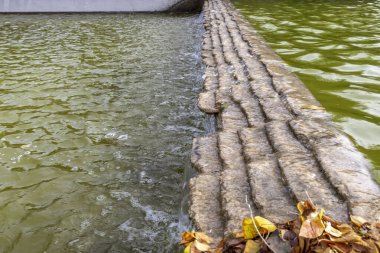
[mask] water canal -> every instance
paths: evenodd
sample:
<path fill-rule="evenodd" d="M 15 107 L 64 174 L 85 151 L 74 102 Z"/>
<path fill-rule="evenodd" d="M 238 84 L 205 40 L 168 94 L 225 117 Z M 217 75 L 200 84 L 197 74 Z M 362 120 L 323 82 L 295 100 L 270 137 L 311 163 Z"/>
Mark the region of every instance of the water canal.
<path fill-rule="evenodd" d="M 348 135 L 352 138 L 359 150 L 365 154 L 373 164 L 375 177 L 380 181 L 380 29 L 378 25 L 380 21 L 380 1 L 328 0 L 315 1 L 309 0 L 304 1 L 286 0 L 234 0 L 234 4 L 268 42 L 271 46 L 291 67 L 328 111 L 332 113 L 335 120 Z"/>
<path fill-rule="evenodd" d="M 4 15 L 0 16 L 0 163 L 0 252 L 27 253 L 54 252 L 176 252 L 177 235 L 183 224 L 179 220 L 184 178 L 190 170 L 190 154 L 192 137 L 200 135 L 204 136 L 210 128 L 206 117 L 197 110 L 196 101 L 201 88 L 202 66 L 200 56 L 202 21 L 200 15 L 57 14 L 53 15 Z M 380 30 L 377 26 L 380 21 L 380 1 L 351 1 L 234 0 L 236 5 L 270 44 L 301 78 L 363 153 L 373 162 L 375 174 L 380 181 L 380 94 Z"/>
<path fill-rule="evenodd" d="M 178 220 L 184 176 L 190 168 L 190 151 L 193 136 L 204 135 L 207 130 L 207 118 L 197 110 L 196 99 L 202 87 L 202 68 L 200 55 L 202 30 L 202 20 L 199 15 L 91 14 L 56 14 L 52 15 L 0 15 L 0 127 L 1 131 L 0 142 L 0 252 L 29 253 L 54 252 L 175 252 L 180 224 Z"/>

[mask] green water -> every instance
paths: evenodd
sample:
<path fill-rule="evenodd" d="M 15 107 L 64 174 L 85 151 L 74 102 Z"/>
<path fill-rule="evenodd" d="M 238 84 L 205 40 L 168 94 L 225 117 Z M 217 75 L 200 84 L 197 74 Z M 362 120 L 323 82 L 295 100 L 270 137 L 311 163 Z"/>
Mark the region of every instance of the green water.
<path fill-rule="evenodd" d="M 380 1 L 326 0 L 317 1 L 307 0 L 234 0 L 234 4 L 268 42 L 273 49 L 288 63 L 327 110 L 333 114 L 334 119 L 340 126 L 352 139 L 359 150 L 363 152 L 373 165 L 375 177 L 380 181 L 380 25 Z"/>
<path fill-rule="evenodd" d="M 199 15 L 175 15 L 79 14 L 67 15 L 56 14 L 52 15 L 0 15 L 0 248 L 0 252 L 26 253 L 89 252 L 175 252 L 180 226 L 179 215 L 184 174 L 190 167 L 190 155 L 192 136 L 204 135 L 207 121 L 197 109 L 196 100 L 201 88 L 202 68 L 200 54 L 202 21 Z"/>

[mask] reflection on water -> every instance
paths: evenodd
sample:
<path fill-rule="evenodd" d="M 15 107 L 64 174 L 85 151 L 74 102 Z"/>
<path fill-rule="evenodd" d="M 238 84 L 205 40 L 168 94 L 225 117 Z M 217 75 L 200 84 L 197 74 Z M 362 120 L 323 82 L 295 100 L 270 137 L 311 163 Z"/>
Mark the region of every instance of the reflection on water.
<path fill-rule="evenodd" d="M 196 107 L 196 98 L 200 88 L 201 65 L 199 53 L 201 30 L 201 21 L 198 15 L 87 15 L 10 15 L 0 16 L 0 146 L 0 252 L 28 253 L 57 252 L 174 252 L 173 234 L 178 234 L 178 215 L 184 171 L 189 168 L 189 154 L 193 135 L 204 135 L 204 120 Z"/>
<path fill-rule="evenodd" d="M 352 138 L 360 150 L 367 155 L 374 165 L 374 173 L 380 181 L 380 27 L 380 1 L 328 0 L 315 1 L 311 0 L 302 1 L 292 0 L 234 0 L 235 4 L 273 48 L 292 68 L 296 72 L 322 104 L 333 114 L 336 121 Z"/>

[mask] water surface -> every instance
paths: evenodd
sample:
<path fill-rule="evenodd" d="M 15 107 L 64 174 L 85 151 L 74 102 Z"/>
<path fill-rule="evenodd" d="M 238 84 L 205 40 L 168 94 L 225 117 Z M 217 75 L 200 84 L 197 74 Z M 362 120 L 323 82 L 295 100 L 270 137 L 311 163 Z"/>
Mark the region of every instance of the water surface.
<path fill-rule="evenodd" d="M 173 235 L 178 235 L 179 227 L 178 216 L 184 172 L 190 168 L 189 155 L 193 136 L 205 134 L 204 118 L 196 106 L 196 99 L 201 87 L 201 62 L 199 53 L 201 41 L 201 20 L 199 15 L 116 15 L 84 14 L 66 15 L 0 15 L 0 248 L 0 252 L 28 253 L 61 252 L 175 252 L 175 242 Z"/>
<path fill-rule="evenodd" d="M 380 181 L 380 25 L 380 1 L 348 0 L 251 0 L 234 0 L 235 4 L 277 53 L 288 63 L 327 110 L 333 114 L 334 119 L 352 139 L 360 151 L 364 153 L 373 164 L 375 177 Z"/>

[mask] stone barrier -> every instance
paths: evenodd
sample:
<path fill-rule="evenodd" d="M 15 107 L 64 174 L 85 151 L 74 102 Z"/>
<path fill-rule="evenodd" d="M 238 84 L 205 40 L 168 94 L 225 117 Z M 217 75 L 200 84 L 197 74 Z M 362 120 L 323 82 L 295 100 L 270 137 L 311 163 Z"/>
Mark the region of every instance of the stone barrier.
<path fill-rule="evenodd" d="M 332 121 L 330 116 L 322 107 L 300 80 L 274 52 L 228 0 L 206 0 L 203 9 L 205 30 L 202 55 L 205 66 L 204 90 L 199 97 L 199 106 L 202 111 L 215 115 L 217 128 L 213 134 L 193 139 L 192 164 L 199 174 L 190 180 L 190 216 L 196 229 L 207 233 L 218 240 L 227 232 L 241 229 L 242 220 L 250 215 L 246 200 L 254 207 L 254 215 L 260 215 L 276 222 L 283 222 L 294 219 L 295 206 L 298 201 L 307 200 L 307 193 L 315 204 L 325 209 L 327 214 L 342 221 L 348 221 L 350 214 L 361 216 L 369 220 L 380 220 L 380 187 L 371 177 L 368 164 L 361 153 L 357 151 L 351 142 Z M 286 247 L 277 241 L 278 248 L 286 252 Z"/>

